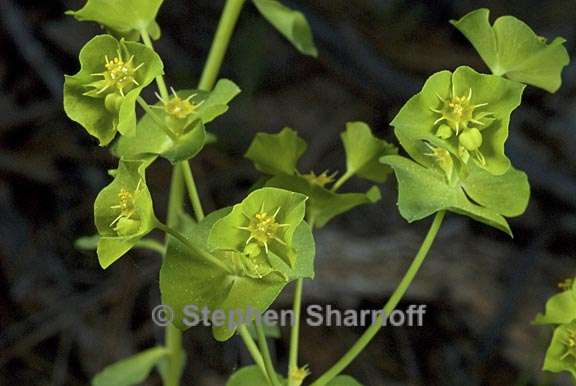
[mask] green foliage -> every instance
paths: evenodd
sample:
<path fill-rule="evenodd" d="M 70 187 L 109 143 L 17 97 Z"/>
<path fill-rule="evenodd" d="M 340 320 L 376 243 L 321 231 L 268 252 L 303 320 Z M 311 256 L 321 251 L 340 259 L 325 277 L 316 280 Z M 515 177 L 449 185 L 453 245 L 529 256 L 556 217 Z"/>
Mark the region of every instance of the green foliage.
<path fill-rule="evenodd" d="M 253 0 L 254 4 L 261 14 L 287 39 L 302 53 L 308 55 L 315 57 L 319 54 L 315 46 L 312 33 L 309 25 L 304 15 L 300 12 L 290 9 L 277 0 Z"/>
<path fill-rule="evenodd" d="M 454 185 L 448 182 L 444 173 L 440 168 L 425 167 L 407 158 L 399 156 L 387 156 L 382 158 L 382 162 L 392 167 L 395 171 L 399 186 L 398 206 L 401 214 L 408 222 L 419 220 L 441 210 L 447 210 L 470 217 L 476 220 L 501 230 L 511 235 L 512 233 L 504 216 L 510 217 L 519 215 L 524 212 L 528 202 L 530 193 L 528 181 L 525 174 L 511 167 L 504 176 L 493 176 L 479 168 L 472 168 L 466 179 L 459 180 Z"/>
<path fill-rule="evenodd" d="M 234 373 L 230 378 L 226 384 L 226 386 L 261 386 L 270 385 L 266 375 L 256 366 L 249 366 L 241 368 Z M 283 386 L 287 382 L 278 374 L 278 378 Z"/>
<path fill-rule="evenodd" d="M 73 16 L 80 21 L 92 21 L 102 25 L 118 35 L 136 40 L 141 30 L 147 31 L 155 39 L 160 38 L 160 28 L 155 20 L 158 12 L 164 0 L 88 0 L 84 7 L 76 11 L 68 11 L 67 14 Z"/>
<path fill-rule="evenodd" d="M 313 276 L 314 243 L 310 229 L 303 221 L 305 197 L 296 193 L 270 188 L 265 188 L 253 192 L 241 203 L 232 208 L 213 212 L 198 224 L 189 220 L 181 222 L 180 230 L 197 248 L 209 251 L 228 267 L 229 272 L 195 255 L 179 241 L 171 238 L 160 275 L 160 281 L 163 303 L 171 306 L 177 315 L 175 321 L 177 327 L 185 329 L 183 308 L 190 303 L 200 308 L 207 307 L 212 310 L 248 310 L 263 312 L 268 308 L 289 281 L 297 278 Z M 227 326 L 213 326 L 214 337 L 219 340 L 228 340 L 234 333 L 234 329 Z"/>
<path fill-rule="evenodd" d="M 168 350 L 163 347 L 156 347 L 141 352 L 131 357 L 122 360 L 105 368 L 103 371 L 96 375 L 92 381 L 92 386 L 128 386 L 140 384 L 147 378 L 153 368 L 168 354 Z"/>
<path fill-rule="evenodd" d="M 562 292 L 557 294 L 549 299 L 546 305 L 546 309 L 545 314 L 539 314 L 534 321 L 534 324 L 542 325 L 551 324 L 566 324 L 576 320 L 576 285 L 573 280 L 570 286 Z"/>
<path fill-rule="evenodd" d="M 462 32 L 471 43 L 494 74 L 544 89 L 552 93 L 557 91 L 561 85 L 561 71 L 569 62 L 569 56 L 563 44 L 565 40 L 559 36 L 548 44 L 545 38 L 536 35 L 528 25 L 512 16 L 504 16 L 497 19 L 494 25 L 490 25 L 488 9 L 479 9 L 466 15 L 458 21 L 450 21 L 454 26 Z"/>
<path fill-rule="evenodd" d="M 258 170 L 273 177 L 265 179 L 264 185 L 294 191 L 308 196 L 307 215 L 308 220 L 316 226 L 320 228 L 337 215 L 344 213 L 360 205 L 377 202 L 381 198 L 379 189 L 374 186 L 365 193 L 336 193 L 334 187 L 330 190 L 326 186 L 334 182 L 335 173 L 331 175 L 326 171 L 318 175 L 313 172 L 306 174 L 301 174 L 297 167 L 298 161 L 306 150 L 308 144 L 293 130 L 285 127 L 281 132 L 274 134 L 258 133 L 255 137 L 246 154 Z M 373 136 L 368 126 L 361 122 L 348 123 L 347 131 L 341 136 L 347 155 L 347 171 L 344 177 L 348 178 L 355 175 L 371 181 L 384 182 L 390 172 L 390 168 L 377 162 L 382 155 L 397 154 L 397 148 L 390 144 Z"/>
<path fill-rule="evenodd" d="M 80 52 L 80 59 L 81 69 L 77 74 L 65 77 L 64 92 L 64 109 L 70 118 L 83 126 L 89 134 L 99 139 L 101 147 L 109 144 L 115 136 L 117 131 L 125 135 L 134 135 L 136 124 L 135 102 L 143 88 L 153 81 L 155 77 L 163 73 L 163 66 L 161 58 L 153 51 L 140 43 L 119 41 L 109 35 L 99 35 L 88 42 Z"/>
<path fill-rule="evenodd" d="M 551 343 L 547 351 L 544 363 L 543 370 L 557 373 L 566 371 L 570 373 L 576 382 L 576 320 L 570 323 L 561 325 L 555 329 Z"/>
<path fill-rule="evenodd" d="M 510 81 L 497 76 L 480 74 L 468 67 L 463 66 L 457 68 L 454 72 L 442 71 L 431 76 L 424 85 L 421 91 L 409 100 L 402 108 L 391 123 L 401 144 L 411 157 L 423 164 L 435 163 L 435 155 L 429 153 L 429 149 L 421 145 L 423 141 L 443 148 L 450 152 L 463 169 L 473 163 L 495 175 L 502 175 L 510 168 L 510 162 L 505 153 L 504 145 L 508 136 L 508 127 L 511 113 L 520 103 L 524 86 L 516 82 Z"/>
<path fill-rule="evenodd" d="M 356 175 L 365 179 L 378 183 L 384 183 L 392 170 L 379 162 L 379 158 L 384 154 L 390 155 L 398 152 L 397 148 L 393 145 L 383 140 L 377 138 L 373 135 L 369 126 L 362 122 L 351 122 L 347 124 L 347 130 L 340 135 L 346 152 L 346 163 L 347 169 L 346 173 L 350 175 Z"/>
<path fill-rule="evenodd" d="M 138 123 L 135 136 L 122 136 L 115 145 L 113 151 L 118 157 L 133 159 L 145 158 L 153 156 L 161 156 L 174 163 L 191 159 L 199 153 L 207 142 L 208 138 L 205 126 L 228 110 L 228 105 L 241 90 L 231 81 L 223 79 L 219 81 L 211 92 L 196 90 L 188 90 L 176 91 L 167 99 L 162 100 L 152 107 L 152 112 L 145 114 Z"/>
<path fill-rule="evenodd" d="M 115 173 L 114 180 L 98 194 L 94 206 L 94 212 L 95 224 L 100 236 L 97 248 L 98 257 L 102 267 L 106 268 L 131 249 L 147 234 L 156 227 L 157 223 L 154 213 L 152 199 L 145 180 L 145 171 L 151 161 L 120 161 L 119 167 Z"/>

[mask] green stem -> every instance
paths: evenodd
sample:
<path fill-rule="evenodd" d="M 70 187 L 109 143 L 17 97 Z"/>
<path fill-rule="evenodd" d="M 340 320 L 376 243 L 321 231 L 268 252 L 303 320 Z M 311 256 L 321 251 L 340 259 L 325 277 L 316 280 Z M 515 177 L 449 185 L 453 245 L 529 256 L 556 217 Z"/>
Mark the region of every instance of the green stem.
<path fill-rule="evenodd" d="M 212 89 L 216 81 L 231 38 L 243 6 L 246 0 L 227 0 L 226 4 L 221 17 L 210 52 L 199 83 L 199 89 L 208 91 Z"/>
<path fill-rule="evenodd" d="M 342 175 L 336 182 L 333 186 L 331 190 L 334 192 L 336 191 L 346 182 L 353 176 L 353 173 L 349 173 L 348 171 Z"/>
<path fill-rule="evenodd" d="M 164 380 L 164 386 L 179 386 L 184 364 L 184 352 L 182 346 L 182 332 L 171 323 L 165 330 L 165 344 L 169 352 L 167 359 L 166 372 Z M 177 223 L 178 215 L 182 206 L 183 198 L 183 178 L 179 168 L 177 164 L 173 169 L 171 180 L 169 197 L 167 215 L 167 223 L 171 226 Z M 168 241 L 168 237 L 166 237 L 166 246 Z"/>
<path fill-rule="evenodd" d="M 165 253 L 165 246 L 163 245 L 159 242 L 153 239 L 142 239 L 136 243 L 135 248 L 145 249 L 153 251 L 158 253 L 162 255 Z"/>
<path fill-rule="evenodd" d="M 188 161 L 181 162 L 185 182 L 189 194 L 189 198 L 193 208 L 196 218 L 198 222 L 202 221 L 205 217 L 194 178 Z"/>
<path fill-rule="evenodd" d="M 184 236 L 182 234 L 171 227 L 162 223 L 158 222 L 156 226 L 158 229 L 175 238 L 187 247 L 194 255 L 198 256 L 211 263 L 219 267 L 227 272 L 230 272 L 229 268 L 221 261 L 214 256 L 208 252 L 204 250 L 197 247 L 192 243 Z"/>
<path fill-rule="evenodd" d="M 153 110 L 149 104 L 140 96 L 138 96 L 137 101 L 142 108 L 152 119 L 158 127 L 162 129 L 167 136 L 174 142 L 178 141 L 178 136 L 173 133 L 166 125 L 157 115 Z"/>
<path fill-rule="evenodd" d="M 383 312 L 377 319 L 363 334 L 358 340 L 338 362 L 319 378 L 310 386 L 324 386 L 338 375 L 357 357 L 376 335 L 383 326 L 384 318 L 392 313 L 402 299 L 423 263 L 435 239 L 440 228 L 446 211 L 440 211 L 436 215 L 420 248 L 412 263 L 396 289 L 384 307 Z"/>
<path fill-rule="evenodd" d="M 160 75 L 155 78 L 161 98 L 165 99 L 169 98 L 169 94 L 163 75 Z M 140 33 L 142 40 L 147 47 L 155 51 L 151 40 L 147 30 L 143 28 Z"/>
<path fill-rule="evenodd" d="M 264 328 L 261 321 L 257 321 L 254 323 L 257 333 L 260 350 L 262 353 L 266 370 L 273 386 L 281 386 L 279 381 L 272 361 L 267 342 L 265 334 Z"/>
<path fill-rule="evenodd" d="M 289 368 L 288 366 L 289 386 L 291 383 L 294 371 L 298 369 L 298 360 L 299 338 L 300 329 L 301 307 L 303 287 L 303 279 L 301 278 L 297 280 L 294 293 L 293 305 L 294 323 L 291 327 L 291 333 L 289 353 Z"/>
<path fill-rule="evenodd" d="M 253 359 L 256 364 L 260 369 L 265 377 L 268 378 L 268 376 L 262 355 L 259 350 L 245 324 L 238 327 L 239 334 L 243 340 L 245 345 L 250 353 Z"/>

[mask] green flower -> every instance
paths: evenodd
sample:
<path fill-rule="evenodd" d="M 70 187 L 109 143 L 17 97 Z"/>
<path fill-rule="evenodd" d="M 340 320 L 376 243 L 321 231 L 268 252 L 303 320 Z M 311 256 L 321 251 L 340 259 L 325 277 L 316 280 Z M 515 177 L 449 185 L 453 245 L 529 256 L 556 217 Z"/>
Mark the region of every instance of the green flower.
<path fill-rule="evenodd" d="M 558 326 L 554 332 L 552 340 L 546 355 L 543 368 L 544 370 L 557 373 L 566 371 L 572 374 L 575 381 L 576 379 L 576 321 Z"/>
<path fill-rule="evenodd" d="M 104 26 L 109 30 L 119 36 L 132 40 L 138 40 L 141 31 L 147 31 L 154 39 L 158 39 L 161 33 L 160 28 L 155 20 L 156 17 L 163 0 L 88 0 L 82 9 L 75 11 L 68 11 L 67 14 L 73 16 L 80 21 L 92 21 Z"/>
<path fill-rule="evenodd" d="M 421 145 L 423 141 L 445 149 L 461 164 L 463 171 L 472 162 L 494 175 L 502 175 L 510 168 L 510 160 L 505 156 L 504 145 L 508 135 L 508 127 L 511 113 L 520 103 L 524 86 L 516 82 L 510 81 L 497 76 L 480 74 L 468 67 L 458 67 L 454 72 L 442 71 L 431 76 L 426 82 L 421 91 L 407 102 L 391 123 L 401 144 L 414 159 L 422 163 L 429 164 L 433 161 Z"/>
<path fill-rule="evenodd" d="M 379 190 L 375 185 L 365 193 L 336 193 L 334 186 L 329 186 L 335 182 L 337 173 L 327 171 L 317 174 L 313 171 L 303 174 L 298 171 L 298 161 L 305 152 L 308 144 L 293 130 L 285 127 L 281 132 L 274 134 L 260 133 L 256 135 L 245 156 L 250 159 L 258 170 L 271 176 L 263 183 L 267 186 L 290 190 L 309 197 L 307 208 L 307 219 L 317 227 L 322 227 L 334 217 L 360 205 L 379 201 L 381 197 Z M 348 123 L 346 132 L 341 135 L 346 153 L 347 164 L 347 170 L 340 180 L 345 181 L 354 175 L 375 182 L 384 182 L 391 172 L 390 168 L 378 162 L 379 158 L 384 155 L 397 153 L 397 148 L 383 140 L 374 137 L 369 127 L 361 122 Z"/>
<path fill-rule="evenodd" d="M 497 19 L 494 24 L 490 25 L 488 9 L 479 9 L 468 14 L 457 21 L 450 22 L 465 35 L 475 48 L 494 75 L 504 76 L 510 79 L 544 89 L 552 93 L 557 91 L 561 85 L 561 71 L 569 62 L 569 57 L 564 45 L 565 39 L 558 37 L 548 44 L 546 39 L 535 34 L 530 27 L 520 20 L 511 16 L 504 16 Z"/>
<path fill-rule="evenodd" d="M 511 235 L 511 231 L 505 217 L 513 217 L 521 215 L 525 210 L 529 201 L 530 189 L 526 175 L 511 166 L 505 174 L 496 176 L 473 164 L 469 165 L 466 173 L 458 173 L 455 164 L 456 156 L 445 149 L 428 143 L 420 145 L 427 149 L 427 163 L 423 165 L 401 156 L 386 156 L 381 158 L 381 162 L 393 168 L 399 184 L 398 203 L 400 214 L 409 222 L 417 221 L 441 210 L 446 210 L 463 215 L 501 230 Z"/>
<path fill-rule="evenodd" d="M 576 319 L 576 283 L 574 279 L 568 279 L 558 285 L 563 291 L 555 295 L 549 299 L 546 305 L 546 309 L 545 314 L 539 314 L 534 321 L 534 324 L 540 325 L 553 324 L 564 324 L 569 323 Z"/>
<path fill-rule="evenodd" d="M 172 94 L 166 98 L 157 97 L 161 100 L 152 107 L 152 113 L 146 113 L 138 123 L 135 136 L 122 136 L 114 146 L 113 151 L 116 156 L 132 159 L 146 158 L 152 156 L 161 156 L 174 163 L 190 159 L 199 153 L 207 142 L 207 133 L 204 126 L 229 110 L 228 104 L 241 92 L 238 86 L 231 81 L 224 79 L 218 81 L 213 90 L 209 92 L 198 90 L 172 90 Z"/>
<path fill-rule="evenodd" d="M 99 139 L 101 147 L 112 141 L 117 131 L 125 135 L 133 135 L 136 128 L 135 102 L 142 89 L 152 82 L 155 77 L 163 73 L 163 65 L 158 55 L 140 43 L 120 41 L 109 35 L 99 35 L 88 42 L 80 52 L 80 58 L 81 70 L 75 75 L 65 77 L 64 94 L 64 108 L 69 117 L 80 124 L 93 136 Z"/>
<path fill-rule="evenodd" d="M 157 221 L 154 213 L 152 199 L 145 180 L 145 170 L 151 161 L 125 161 L 121 160 L 113 181 L 98 194 L 94 206 L 94 213 L 95 223 L 100 237 L 97 248 L 98 257 L 102 267 L 106 268 L 131 249 L 141 239 L 156 227 Z"/>
<path fill-rule="evenodd" d="M 212 251 L 217 250 L 233 251 L 244 254 L 250 258 L 260 258 L 274 255 L 279 257 L 293 267 L 295 260 L 295 252 L 292 239 L 296 230 L 304 220 L 306 196 L 301 194 L 274 188 L 263 188 L 253 192 L 239 204 L 235 205 L 230 213 L 215 224 L 210 234 L 208 241 Z"/>

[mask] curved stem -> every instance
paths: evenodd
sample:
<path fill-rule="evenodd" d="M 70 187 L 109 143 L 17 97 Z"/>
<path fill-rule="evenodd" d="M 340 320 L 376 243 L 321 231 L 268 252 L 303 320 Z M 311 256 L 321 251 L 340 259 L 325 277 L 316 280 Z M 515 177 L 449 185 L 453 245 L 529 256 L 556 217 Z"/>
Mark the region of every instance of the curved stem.
<path fill-rule="evenodd" d="M 289 385 L 292 378 L 294 371 L 298 369 L 298 359 L 299 337 L 300 329 L 301 307 L 303 287 L 303 279 L 299 278 L 296 282 L 293 303 L 294 323 L 291 327 L 291 333 L 289 353 L 289 365 L 288 369 Z"/>
<path fill-rule="evenodd" d="M 183 244 L 195 255 L 196 255 L 230 273 L 230 270 L 224 263 L 208 252 L 204 250 L 197 247 L 193 244 L 184 236 L 180 233 L 171 227 L 162 223 L 158 222 L 156 226 L 158 229 L 166 233 L 175 238 Z"/>
<path fill-rule="evenodd" d="M 163 99 L 169 97 L 169 95 L 163 75 L 160 75 L 155 78 L 158 88 L 160 95 Z M 149 48 L 153 50 L 154 50 L 154 48 L 148 32 L 146 29 L 143 29 L 139 31 L 142 38 L 143 43 Z"/>
<path fill-rule="evenodd" d="M 246 325 L 241 325 L 238 327 L 238 331 L 253 359 L 256 364 L 260 369 L 265 377 L 268 378 L 268 376 L 262 355 L 255 342 L 250 334 Z"/>
<path fill-rule="evenodd" d="M 210 52 L 199 83 L 199 89 L 204 90 L 211 90 L 215 83 L 219 72 L 231 38 L 243 6 L 246 0 L 227 0 L 226 4 L 221 17 Z"/>
<path fill-rule="evenodd" d="M 266 339 L 265 332 L 261 322 L 256 321 L 254 324 L 257 332 L 259 345 L 263 356 L 264 362 L 268 376 L 273 386 L 281 386 L 276 373 L 270 354 L 268 346 Z"/>
<path fill-rule="evenodd" d="M 337 191 L 339 188 L 353 176 L 353 173 L 346 172 L 336 181 L 331 190 L 333 192 Z"/>
<path fill-rule="evenodd" d="M 338 362 L 319 378 L 310 386 L 324 386 L 344 370 L 363 350 L 370 342 L 383 326 L 384 318 L 391 314 L 402 299 L 423 263 L 441 226 L 443 219 L 445 215 L 445 211 L 440 211 L 436 215 L 420 248 L 412 263 L 396 289 L 386 304 L 383 309 L 383 314 L 379 315 L 374 324 L 369 327 L 358 340 Z"/>
<path fill-rule="evenodd" d="M 203 220 L 205 216 L 199 196 L 198 192 L 192 172 L 191 168 L 188 161 L 184 161 L 181 163 L 185 182 L 189 194 L 189 198 L 193 208 L 197 221 L 199 222 Z"/>

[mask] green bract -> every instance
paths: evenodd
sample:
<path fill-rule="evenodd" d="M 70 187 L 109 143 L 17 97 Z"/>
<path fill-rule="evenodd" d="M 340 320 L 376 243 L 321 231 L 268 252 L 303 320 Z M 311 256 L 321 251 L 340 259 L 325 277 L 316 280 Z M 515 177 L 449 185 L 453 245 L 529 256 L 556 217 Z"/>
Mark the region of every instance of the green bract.
<path fill-rule="evenodd" d="M 512 16 L 504 16 L 497 19 L 494 25 L 490 25 L 488 9 L 479 9 L 468 14 L 457 21 L 450 22 L 465 35 L 494 74 L 544 89 L 550 92 L 556 92 L 561 85 L 561 74 L 563 67 L 569 63 L 569 56 L 563 44 L 565 40 L 559 36 L 548 45 L 546 39 L 536 35 L 528 25 Z"/>
<path fill-rule="evenodd" d="M 267 376 L 256 366 L 249 366 L 241 368 L 234 373 L 230 378 L 226 384 L 226 386 L 261 386 L 270 385 Z M 282 376 L 277 374 L 277 377 L 284 386 L 285 382 Z"/>
<path fill-rule="evenodd" d="M 566 371 L 571 373 L 575 381 L 576 379 L 576 321 L 562 325 L 556 328 L 553 335 L 552 341 L 546 354 L 543 370 L 554 372 L 562 372 Z"/>
<path fill-rule="evenodd" d="M 240 204 L 232 208 L 223 209 L 212 213 L 199 223 L 184 218 L 180 225 L 180 230 L 198 249 L 207 250 L 226 264 L 228 271 L 195 255 L 180 242 L 171 238 L 160 275 L 160 281 L 163 303 L 171 306 L 176 313 L 175 326 L 186 329 L 184 306 L 191 304 L 197 306 L 200 310 L 204 307 L 213 310 L 250 310 L 254 313 L 265 312 L 288 282 L 293 279 L 314 276 L 313 264 L 315 252 L 314 241 L 309 227 L 303 220 L 305 197 L 296 193 L 269 188 L 264 188 L 254 192 Z M 287 224 L 290 226 L 275 227 L 269 220 L 262 229 L 253 226 L 261 223 L 254 222 L 263 204 L 263 210 L 271 211 L 257 218 L 267 220 L 280 208 L 276 216 L 277 224 Z M 234 328 L 213 326 L 214 336 L 220 340 L 228 340 L 234 333 Z M 270 239 L 267 235 L 277 237 L 280 241 Z M 254 238 L 251 231 L 243 228 L 254 229 Z"/>
<path fill-rule="evenodd" d="M 302 53 L 316 57 L 318 53 L 314 43 L 313 36 L 308 23 L 304 15 L 300 12 L 291 9 L 276 0 L 253 0 L 254 5 L 267 20 Z"/>
<path fill-rule="evenodd" d="M 511 167 L 504 175 L 494 176 L 478 167 L 472 166 L 465 178 L 455 178 L 452 182 L 447 179 L 445 170 L 453 158 L 445 149 L 435 148 L 435 152 L 441 155 L 441 159 L 436 166 L 423 166 L 407 158 L 399 156 L 385 156 L 380 160 L 394 169 L 399 185 L 399 193 L 398 204 L 401 215 L 409 222 L 419 220 L 441 210 L 447 210 L 470 217 L 476 220 L 501 230 L 511 235 L 511 231 L 505 217 L 513 217 L 521 215 L 525 210 L 529 200 L 530 190 L 526 174 Z"/>
<path fill-rule="evenodd" d="M 534 324 L 542 325 L 549 324 L 566 324 L 576 320 L 576 282 L 573 280 L 567 281 L 567 285 L 563 287 L 565 290 L 549 299 L 546 305 L 546 309 L 545 314 L 539 314 L 534 321 Z"/>
<path fill-rule="evenodd" d="M 448 71 L 441 71 L 431 76 L 424 85 L 421 91 L 409 100 L 391 122 L 397 136 L 405 150 L 416 160 L 425 164 L 431 164 L 438 157 L 421 144 L 424 142 L 444 148 L 450 152 L 464 168 L 473 162 L 494 175 L 505 174 L 511 164 L 505 153 L 504 145 L 508 135 L 508 127 L 511 113 L 520 103 L 524 86 L 516 82 L 510 81 L 497 76 L 480 74 L 468 67 L 463 66 L 458 68 L 452 73 Z"/>
<path fill-rule="evenodd" d="M 137 41 L 140 31 L 146 31 L 155 39 L 160 38 L 160 28 L 155 20 L 159 9 L 164 0 L 88 0 L 84 7 L 76 11 L 68 11 L 67 14 L 73 16 L 80 21 L 91 21 L 96 22 L 106 27 L 119 35 Z"/>
<path fill-rule="evenodd" d="M 99 139 L 101 147 L 110 143 L 118 130 L 121 134 L 132 135 L 136 128 L 135 102 L 143 88 L 153 81 L 155 77 L 163 73 L 163 65 L 158 55 L 153 51 L 139 43 L 120 41 L 109 35 L 99 35 L 88 42 L 80 52 L 80 59 L 81 69 L 77 74 L 65 77 L 64 94 L 64 109 L 69 117 L 80 124 L 93 136 Z"/>
<path fill-rule="evenodd" d="M 273 176 L 264 182 L 265 185 L 294 191 L 308 196 L 307 214 L 309 221 L 319 227 L 323 226 L 334 217 L 358 206 L 364 204 L 377 202 L 381 198 L 379 189 L 375 186 L 365 193 L 350 193 L 340 194 L 328 189 L 326 185 L 333 184 L 336 173 L 330 174 L 326 171 L 319 174 L 312 172 L 303 175 L 298 171 L 297 164 L 299 159 L 304 153 L 307 147 L 306 142 L 298 136 L 294 130 L 285 128 L 277 134 L 258 133 L 255 137 L 246 154 L 259 171 Z M 383 182 L 391 170 L 384 165 L 375 163 L 381 156 L 398 153 L 396 147 L 373 136 L 366 124 L 360 122 L 348 123 L 347 130 L 342 137 L 347 156 L 347 167 L 346 178 L 355 175 L 372 181 Z"/>
<path fill-rule="evenodd" d="M 131 357 L 122 360 L 107 367 L 93 378 L 91 386 L 130 386 L 143 383 L 154 367 L 159 365 L 160 361 L 169 354 L 169 350 L 163 347 L 156 347 L 141 352 Z"/>
<path fill-rule="evenodd" d="M 355 175 L 377 183 L 383 183 L 391 172 L 391 169 L 379 162 L 379 158 L 385 155 L 397 154 L 398 150 L 395 146 L 383 140 L 377 138 L 373 135 L 369 126 L 362 122 L 351 122 L 347 124 L 347 130 L 340 135 L 346 152 L 346 158 L 347 174 L 351 175 Z"/>
<path fill-rule="evenodd" d="M 148 112 L 138 123 L 135 136 L 122 136 L 114 147 L 114 152 L 117 156 L 132 159 L 145 158 L 159 155 L 174 163 L 190 159 L 199 153 L 207 142 L 207 134 L 204 126 L 227 111 L 229 102 L 241 91 L 231 80 L 220 80 L 211 92 L 192 90 L 173 91 L 171 96 L 160 101 L 153 108 L 154 117 Z M 164 130 L 158 125 L 163 124 Z"/>
<path fill-rule="evenodd" d="M 143 237 L 156 227 L 157 221 L 154 214 L 152 199 L 145 180 L 145 170 L 150 161 L 125 161 L 121 160 L 113 181 L 98 194 L 94 206 L 94 214 L 95 222 L 98 232 L 101 237 L 98 243 L 97 252 L 101 267 L 106 268 L 131 249 Z"/>

